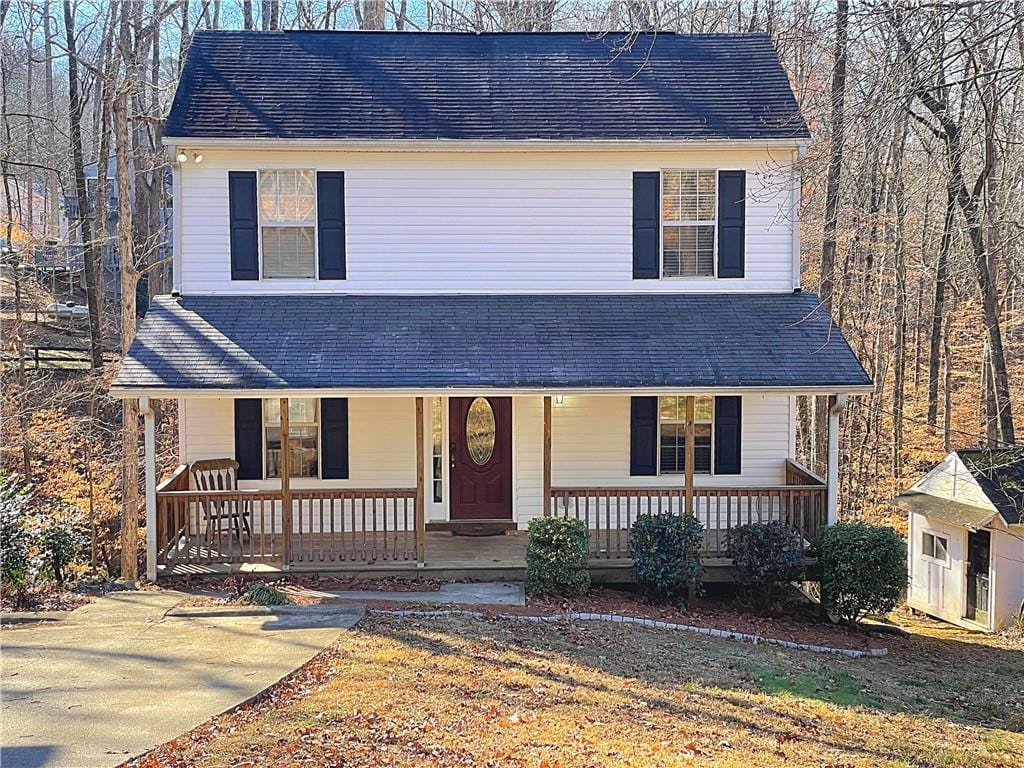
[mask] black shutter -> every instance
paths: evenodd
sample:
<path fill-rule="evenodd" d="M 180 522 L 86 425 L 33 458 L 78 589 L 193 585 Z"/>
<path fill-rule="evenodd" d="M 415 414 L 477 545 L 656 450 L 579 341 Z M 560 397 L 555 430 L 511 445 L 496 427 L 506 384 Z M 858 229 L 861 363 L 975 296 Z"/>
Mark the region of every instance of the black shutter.
<path fill-rule="evenodd" d="M 234 426 L 235 458 L 239 463 L 238 480 L 263 480 L 263 468 L 262 399 L 234 399 Z"/>
<path fill-rule="evenodd" d="M 317 172 L 318 257 L 319 258 L 319 279 L 346 279 L 345 246 L 345 223 L 344 176 L 343 172 Z"/>
<path fill-rule="evenodd" d="M 322 454 L 321 467 L 321 478 L 326 479 L 347 479 L 349 475 L 348 407 L 348 398 L 324 398 L 320 400 L 321 416 L 321 450 Z"/>
<path fill-rule="evenodd" d="M 741 437 L 742 431 L 741 396 L 720 396 L 715 398 L 714 421 L 715 446 L 714 469 L 716 475 L 741 474 Z"/>
<path fill-rule="evenodd" d="M 258 243 L 257 186 L 256 173 L 252 171 L 240 172 L 232 170 L 229 174 L 229 203 L 231 280 L 259 280 Z"/>
<path fill-rule="evenodd" d="M 722 171 L 718 172 L 718 278 L 744 278 L 745 267 L 745 171 Z"/>
<path fill-rule="evenodd" d="M 630 442 L 630 475 L 635 476 L 653 476 L 657 474 L 657 457 L 658 397 L 654 396 L 631 397 Z"/>
<path fill-rule="evenodd" d="M 657 279 L 659 275 L 660 188 L 660 172 L 633 172 L 633 279 Z"/>

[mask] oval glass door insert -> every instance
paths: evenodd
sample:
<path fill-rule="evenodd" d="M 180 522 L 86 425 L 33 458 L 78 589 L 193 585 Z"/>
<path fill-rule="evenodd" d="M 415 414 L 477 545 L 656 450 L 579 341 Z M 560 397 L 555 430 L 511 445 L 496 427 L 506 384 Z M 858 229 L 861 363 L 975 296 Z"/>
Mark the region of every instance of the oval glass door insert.
<path fill-rule="evenodd" d="M 496 424 L 492 407 L 486 398 L 478 397 L 471 404 L 468 410 L 466 422 L 466 436 L 468 453 L 473 461 L 478 465 L 482 466 L 490 460 L 494 450 L 496 435 Z"/>

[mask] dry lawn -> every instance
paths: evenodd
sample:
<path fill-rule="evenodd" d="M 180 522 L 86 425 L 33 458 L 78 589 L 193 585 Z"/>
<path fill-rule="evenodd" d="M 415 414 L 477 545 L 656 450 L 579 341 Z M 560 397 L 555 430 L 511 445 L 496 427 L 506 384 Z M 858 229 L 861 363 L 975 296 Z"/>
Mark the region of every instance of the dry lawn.
<path fill-rule="evenodd" d="M 857 660 L 739 643 L 667 631 L 593 623 L 538 625 L 496 620 L 368 618 L 266 700 L 201 727 L 137 762 L 143 766 L 531 766 L 542 768 L 589 766 L 1015 766 L 1024 765 L 1024 649 L 1011 643 L 982 638 L 932 624 L 916 627 L 914 639 L 886 658 Z"/>

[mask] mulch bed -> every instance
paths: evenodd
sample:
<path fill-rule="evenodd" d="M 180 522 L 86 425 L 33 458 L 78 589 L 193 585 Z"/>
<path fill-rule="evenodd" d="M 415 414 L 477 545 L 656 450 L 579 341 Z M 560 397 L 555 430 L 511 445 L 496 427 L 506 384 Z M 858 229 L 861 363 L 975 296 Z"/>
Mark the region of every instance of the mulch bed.
<path fill-rule="evenodd" d="M 540 597 L 527 599 L 527 606 L 463 606 L 468 609 L 496 617 L 501 614 L 547 616 L 568 613 L 617 614 L 687 625 L 754 634 L 773 639 L 838 648 L 865 650 L 880 648 L 897 649 L 906 643 L 906 639 L 890 634 L 878 634 L 865 629 L 833 624 L 818 617 L 817 607 L 798 600 L 789 601 L 784 614 L 760 617 L 737 605 L 729 593 L 696 599 L 689 607 L 651 605 L 626 589 L 596 588 L 583 598 Z M 291 575 L 273 581 L 253 575 L 237 575 L 217 580 L 208 577 L 201 580 L 186 577 L 161 583 L 168 588 L 180 588 L 190 592 L 199 589 L 213 590 L 213 594 L 196 594 L 177 603 L 183 607 L 214 607 L 234 604 L 240 594 L 252 584 L 263 581 L 288 593 L 292 604 L 309 605 L 347 601 L 295 594 L 294 587 L 325 591 L 388 591 L 392 592 L 435 591 L 448 581 L 433 579 L 405 579 L 392 577 L 375 579 L 341 578 L 325 578 L 312 575 Z M 437 610 L 439 605 L 383 600 L 358 600 L 372 609 Z"/>
<path fill-rule="evenodd" d="M 818 618 L 816 606 L 792 603 L 783 616 L 759 617 L 721 599 L 696 599 L 687 609 L 671 606 L 650 605 L 631 592 L 607 588 L 595 588 L 584 598 L 528 598 L 526 606 L 464 606 L 464 608 L 492 616 L 509 615 L 548 616 L 567 613 L 617 614 L 681 624 L 759 635 L 768 638 L 829 647 L 862 650 L 899 647 L 907 643 L 906 639 L 888 634 L 876 634 L 860 628 L 836 625 Z M 415 610 L 416 604 L 382 601 L 363 601 L 369 608 Z M 438 610 L 438 605 L 424 606 L 424 610 Z"/>
<path fill-rule="evenodd" d="M 0 601 L 0 613 L 70 611 L 89 603 L 94 599 L 93 595 L 70 591 L 60 591 L 47 589 L 29 593 L 25 600 L 20 604 L 16 604 L 5 594 Z"/>

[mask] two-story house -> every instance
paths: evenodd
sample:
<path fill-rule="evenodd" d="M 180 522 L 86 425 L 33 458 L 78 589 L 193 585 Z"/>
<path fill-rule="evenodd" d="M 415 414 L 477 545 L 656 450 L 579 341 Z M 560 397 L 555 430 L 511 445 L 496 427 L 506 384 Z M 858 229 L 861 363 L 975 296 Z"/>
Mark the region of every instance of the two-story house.
<path fill-rule="evenodd" d="M 749 520 L 784 519 L 812 535 L 835 515 L 837 417 L 847 394 L 871 391 L 871 381 L 815 296 L 800 291 L 797 161 L 809 135 L 769 37 L 758 35 L 455 34 L 331 32 L 201 32 L 194 38 L 164 134 L 174 165 L 174 294 L 155 300 L 113 386 L 114 395 L 141 399 L 146 421 L 148 573 L 180 566 L 438 570 L 522 567 L 523 527 L 539 515 L 574 515 L 588 521 L 594 561 L 622 567 L 629 526 L 640 512 L 695 513 L 705 526 L 707 559 L 723 555 L 728 527 Z M 834 395 L 828 484 L 794 462 L 797 395 Z M 180 471 L 156 487 L 151 400 L 176 399 L 180 418 Z M 452 535 L 505 532 L 479 539 Z"/>

